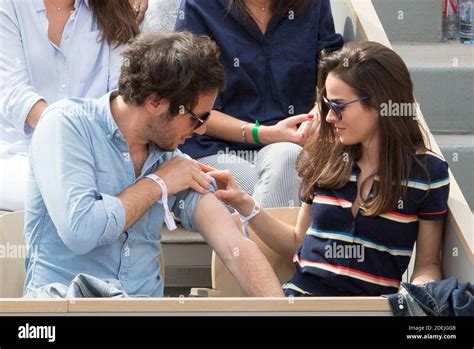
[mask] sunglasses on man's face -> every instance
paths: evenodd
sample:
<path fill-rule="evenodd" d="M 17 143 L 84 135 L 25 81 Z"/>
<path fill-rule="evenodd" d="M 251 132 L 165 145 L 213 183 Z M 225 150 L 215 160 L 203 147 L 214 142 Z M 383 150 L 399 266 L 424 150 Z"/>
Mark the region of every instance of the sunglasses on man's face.
<path fill-rule="evenodd" d="M 369 98 L 367 96 L 363 97 L 353 100 L 342 103 L 337 103 L 333 102 L 330 100 L 325 96 L 323 96 L 324 103 L 325 103 L 327 107 L 331 110 L 338 120 L 342 120 L 342 112 L 346 106 L 354 103 L 362 101 Z"/>
<path fill-rule="evenodd" d="M 199 128 L 206 123 L 209 119 L 211 113 L 210 112 L 206 112 L 200 115 L 198 115 L 192 111 L 189 110 L 187 111 L 196 122 L 195 126 L 194 126 L 193 130 L 195 130 Z"/>

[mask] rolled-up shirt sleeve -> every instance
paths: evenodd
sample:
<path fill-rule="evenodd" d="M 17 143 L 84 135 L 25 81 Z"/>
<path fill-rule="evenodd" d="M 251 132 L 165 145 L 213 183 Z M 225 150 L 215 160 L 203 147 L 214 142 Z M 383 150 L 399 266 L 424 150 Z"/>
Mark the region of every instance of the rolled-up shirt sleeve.
<path fill-rule="evenodd" d="M 175 203 L 172 208 L 173 212 L 179 219 L 184 228 L 191 231 L 198 231 L 194 221 L 194 215 L 196 210 L 203 195 L 199 193 L 192 189 L 188 189 L 177 194 Z M 211 186 L 208 191 L 213 193 L 217 190 L 217 186 L 215 181 L 213 178 L 211 181 Z"/>
<path fill-rule="evenodd" d="M 72 120 L 78 116 L 71 117 L 64 115 L 61 109 L 50 108 L 46 111 L 33 136 L 31 147 L 31 162 L 32 174 L 35 178 L 47 209 L 61 239 L 67 248 L 79 255 L 87 253 L 99 246 L 111 244 L 123 233 L 125 225 L 125 208 L 117 197 L 98 192 L 96 182 L 96 170 L 94 158 L 92 152 L 92 145 L 80 121 Z"/>
<path fill-rule="evenodd" d="M 41 100 L 45 100 L 30 83 L 28 75 L 26 58 L 25 58 L 19 26 L 15 11 L 12 2 L 9 0 L 0 2 L 0 43 L 1 47 L 0 58 L 0 81 L 1 85 L 0 102 L 0 116 L 2 117 L 15 128 L 27 135 L 31 133 L 32 129 L 25 124 L 28 115 L 34 105 Z"/>

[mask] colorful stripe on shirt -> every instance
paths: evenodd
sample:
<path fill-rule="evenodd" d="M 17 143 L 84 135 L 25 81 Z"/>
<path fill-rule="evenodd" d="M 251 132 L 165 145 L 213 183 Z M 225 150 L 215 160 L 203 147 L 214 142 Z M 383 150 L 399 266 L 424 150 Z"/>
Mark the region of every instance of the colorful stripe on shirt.
<path fill-rule="evenodd" d="M 302 268 L 308 267 L 321 269 L 329 272 L 348 277 L 364 281 L 369 283 L 376 284 L 382 286 L 398 288 L 400 284 L 399 280 L 381 277 L 351 268 L 341 266 L 337 266 L 325 263 L 314 262 L 305 260 L 300 260 L 298 254 L 295 254 L 293 260 L 296 263 Z"/>
<path fill-rule="evenodd" d="M 374 249 L 380 251 L 386 252 L 392 255 L 397 256 L 402 256 L 411 257 L 412 249 L 401 248 L 397 248 L 391 247 L 377 243 L 365 238 L 355 237 L 351 234 L 346 232 L 338 231 L 332 231 L 316 229 L 310 227 L 306 234 L 320 238 L 327 239 L 342 241 L 349 243 L 357 243 L 365 247 Z"/>

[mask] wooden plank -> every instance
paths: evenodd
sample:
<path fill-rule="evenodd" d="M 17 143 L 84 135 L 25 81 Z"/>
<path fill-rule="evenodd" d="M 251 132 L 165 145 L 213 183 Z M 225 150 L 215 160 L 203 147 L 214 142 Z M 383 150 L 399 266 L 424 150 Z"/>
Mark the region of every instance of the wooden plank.
<path fill-rule="evenodd" d="M 287 298 L 227 298 L 223 297 L 213 298 L 183 298 L 145 299 L 141 298 L 107 299 L 79 299 L 68 301 L 68 312 L 73 313 L 126 313 L 130 312 L 157 313 L 187 313 L 191 312 L 202 313 L 241 312 L 276 312 L 280 313 L 289 312 L 391 312 L 387 299 L 380 297 L 349 297 Z"/>
<path fill-rule="evenodd" d="M 32 299 L 10 298 L 2 298 L 0 301 L 0 313 L 66 313 L 68 306 L 68 301 L 65 299 L 50 299 L 46 300 Z"/>

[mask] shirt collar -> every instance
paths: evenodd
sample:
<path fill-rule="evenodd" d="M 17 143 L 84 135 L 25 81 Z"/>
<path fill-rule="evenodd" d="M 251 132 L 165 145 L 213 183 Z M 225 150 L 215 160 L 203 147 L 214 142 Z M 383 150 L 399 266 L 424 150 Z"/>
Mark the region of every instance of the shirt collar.
<path fill-rule="evenodd" d="M 33 4 L 34 7 L 37 12 L 46 10 L 45 9 L 45 7 L 44 0 L 35 0 Z M 77 11 L 78 6 L 79 8 L 80 3 L 84 2 L 88 8 L 90 8 L 89 4 L 89 0 L 75 0 L 74 8 L 75 7 Z"/>
<path fill-rule="evenodd" d="M 116 132 L 120 132 L 120 131 L 116 123 L 112 114 L 111 110 L 110 101 L 118 95 L 118 91 L 111 91 L 99 99 L 99 107 L 100 111 L 98 114 L 98 120 L 99 124 L 105 133 L 109 138 L 114 136 Z"/>
<path fill-rule="evenodd" d="M 123 135 L 115 121 L 115 120 L 111 111 L 111 100 L 118 96 L 118 90 L 114 90 L 109 92 L 105 95 L 99 99 L 99 106 L 98 119 L 97 119 L 100 126 L 104 132 L 106 136 L 110 139 L 114 138 L 118 134 L 121 140 L 126 143 L 125 137 Z M 149 146 L 150 155 L 154 156 L 152 157 L 154 162 L 167 152 L 155 145 L 150 143 Z"/>

